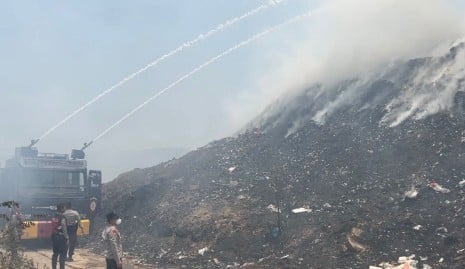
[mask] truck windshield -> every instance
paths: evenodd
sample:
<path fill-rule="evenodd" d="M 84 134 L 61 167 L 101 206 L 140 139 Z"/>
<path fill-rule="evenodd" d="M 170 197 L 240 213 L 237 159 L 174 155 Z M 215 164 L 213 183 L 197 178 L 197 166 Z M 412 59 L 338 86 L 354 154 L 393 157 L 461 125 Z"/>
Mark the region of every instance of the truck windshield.
<path fill-rule="evenodd" d="M 84 173 L 79 171 L 74 172 L 62 171 L 33 170 L 28 171 L 24 171 L 23 180 L 20 180 L 20 185 L 34 187 L 61 187 L 78 188 L 83 190 L 84 184 Z"/>

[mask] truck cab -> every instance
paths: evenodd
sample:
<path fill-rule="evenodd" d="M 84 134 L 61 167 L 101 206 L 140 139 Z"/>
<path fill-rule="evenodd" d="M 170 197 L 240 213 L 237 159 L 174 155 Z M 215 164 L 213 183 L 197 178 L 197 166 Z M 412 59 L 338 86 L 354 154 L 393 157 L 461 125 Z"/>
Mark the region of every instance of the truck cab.
<path fill-rule="evenodd" d="M 23 231 L 22 239 L 29 239 L 50 238 L 52 224 L 51 220 L 56 214 L 56 205 L 62 203 L 71 203 L 73 208 L 81 214 L 82 223 L 84 227 L 84 234 L 89 234 L 95 216 L 101 208 L 101 172 L 96 170 L 88 171 L 85 155 L 82 151 L 73 150 L 72 154 L 39 153 L 36 147 L 20 147 L 16 149 L 14 157 L 6 161 L 5 166 L 0 173 L 0 201 L 15 201 L 19 204 L 24 220 L 33 223 Z"/>

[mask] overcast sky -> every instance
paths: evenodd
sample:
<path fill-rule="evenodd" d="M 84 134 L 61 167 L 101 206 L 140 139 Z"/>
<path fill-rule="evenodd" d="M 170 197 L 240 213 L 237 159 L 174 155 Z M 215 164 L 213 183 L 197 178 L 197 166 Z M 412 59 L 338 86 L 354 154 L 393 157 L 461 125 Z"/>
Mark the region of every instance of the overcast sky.
<path fill-rule="evenodd" d="M 30 139 L 36 138 L 71 112 L 105 89 L 151 61 L 222 22 L 268 2 L 267 0 L 174 0 L 89 1 L 4 1 L 0 10 L 0 156 L 1 163 L 12 154 L 15 146 L 26 145 Z M 254 92 L 268 76 L 280 68 L 280 56 L 292 53 L 298 43 L 312 39 L 311 21 L 304 21 L 284 28 L 237 51 L 195 75 L 146 107 L 90 148 L 87 153 L 97 159 L 102 153 L 160 148 L 195 148 L 215 139 L 233 134 L 265 106 L 268 100 L 255 100 Z M 320 1 L 304 0 L 286 0 L 284 3 L 260 13 L 183 52 L 141 75 L 98 102 L 43 140 L 38 146 L 41 152 L 68 152 L 88 141 L 144 100 L 211 57 L 256 33 L 320 5 Z M 444 0 L 448 5 L 462 13 L 465 8 L 464 0 Z M 319 26 L 315 33 L 322 34 L 324 27 Z M 314 49 L 318 53 L 318 45 Z"/>
<path fill-rule="evenodd" d="M 139 0 L 135 1 L 10 1 L 3 3 L 0 13 L 1 57 L 0 75 L 1 107 L 0 123 L 2 130 L 0 145 L 2 159 L 11 154 L 14 146 L 25 144 L 31 139 L 37 137 L 73 110 L 116 82 L 151 61 L 222 22 L 239 15 L 266 2 L 261 0 L 203 0 L 197 1 Z M 193 147 L 201 145 L 212 139 L 232 133 L 239 126 L 231 126 L 224 103 L 235 97 L 237 93 L 253 85 L 255 75 L 264 73 L 264 68 L 272 68 L 259 63 L 271 57 L 271 53 L 262 52 L 263 42 L 275 42 L 272 38 L 265 38 L 211 66 L 189 80 L 176 87 L 173 91 L 151 104 L 94 146 L 96 150 L 116 146 L 122 149 L 141 149 L 161 147 Z M 68 151 L 95 137 L 98 133 L 155 92 L 206 60 L 254 33 L 299 14 L 310 5 L 307 1 L 293 0 L 250 18 L 214 37 L 205 41 L 150 70 L 106 97 L 48 137 L 39 146 L 42 151 Z M 291 26 L 282 31 L 293 31 Z"/>

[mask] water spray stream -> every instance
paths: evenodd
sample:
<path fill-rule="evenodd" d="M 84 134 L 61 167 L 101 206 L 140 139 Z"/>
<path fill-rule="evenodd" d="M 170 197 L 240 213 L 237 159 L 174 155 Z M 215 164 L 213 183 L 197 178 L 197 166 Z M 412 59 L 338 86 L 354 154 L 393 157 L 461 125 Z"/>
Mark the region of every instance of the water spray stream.
<path fill-rule="evenodd" d="M 139 75 L 150 68 L 155 66 L 166 59 L 203 40 L 216 34 L 237 23 L 266 9 L 274 6 L 284 1 L 285 0 L 271 0 L 266 4 L 264 4 L 241 15 L 218 25 L 214 28 L 205 33 L 201 34 L 194 39 L 186 42 L 162 56 L 146 65 L 135 72 L 129 75 L 118 82 L 95 97 L 85 104 L 74 111 L 40 136 L 36 143 L 37 143 L 60 127 L 78 114 L 97 101 L 117 88 Z"/>
<path fill-rule="evenodd" d="M 149 103 L 157 98 L 178 84 L 200 71 L 206 67 L 222 58 L 227 55 L 237 50 L 262 37 L 283 27 L 296 22 L 302 19 L 311 16 L 322 9 L 316 9 L 302 15 L 299 15 L 287 21 L 267 29 L 243 41 L 228 49 L 200 65 L 199 66 L 172 83 L 168 86 L 157 93 L 139 105 L 120 119 L 110 126 L 88 143 L 89 145 L 94 143 L 100 139 L 113 129 L 130 117 Z"/>

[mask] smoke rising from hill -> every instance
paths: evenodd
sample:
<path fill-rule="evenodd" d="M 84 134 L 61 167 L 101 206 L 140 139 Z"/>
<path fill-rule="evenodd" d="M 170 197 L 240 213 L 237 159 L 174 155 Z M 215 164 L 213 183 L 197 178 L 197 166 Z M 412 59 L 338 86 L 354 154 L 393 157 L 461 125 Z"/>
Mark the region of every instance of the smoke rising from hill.
<path fill-rule="evenodd" d="M 349 105 L 362 94 L 360 90 L 366 83 L 383 77 L 398 67 L 397 63 L 415 58 L 445 54 L 453 42 L 465 36 L 463 15 L 443 1 L 432 0 L 424 1 L 379 0 L 373 1 L 351 0 L 335 0 L 322 3 L 328 7 L 313 19 L 306 22 L 308 37 L 306 42 L 295 44 L 292 55 L 278 55 L 280 64 L 274 73 L 265 75 L 258 85 L 259 92 L 248 97 L 251 106 L 255 103 L 255 109 L 262 109 L 270 103 L 275 102 L 262 116 L 262 120 L 280 111 L 283 105 L 288 106 L 292 105 L 287 101 L 304 89 L 316 98 L 324 93 L 332 97 L 326 100 L 326 104 L 312 116 L 314 121 L 322 123 L 326 117 L 343 105 Z M 411 84 L 418 88 L 405 91 L 403 95 L 393 100 L 392 109 L 385 119 L 389 125 L 397 125 L 409 116 L 420 118 L 450 106 L 458 84 L 463 76 L 463 53 L 458 51 L 456 60 L 434 65 L 443 65 L 441 70 L 419 70 Z M 431 87 L 419 86 L 426 76 L 441 77 L 441 72 L 446 72 L 440 84 L 446 89 L 439 93 Z M 337 86 L 342 80 L 357 78 L 357 82 L 352 84 L 339 95 Z M 241 108 L 234 108 L 236 112 L 242 110 L 244 114 L 257 112 L 242 101 Z M 309 86 L 321 83 L 322 87 L 314 87 L 314 91 L 308 91 Z M 423 108 L 417 111 L 416 106 Z M 429 93 L 424 92 L 429 89 Z"/>

